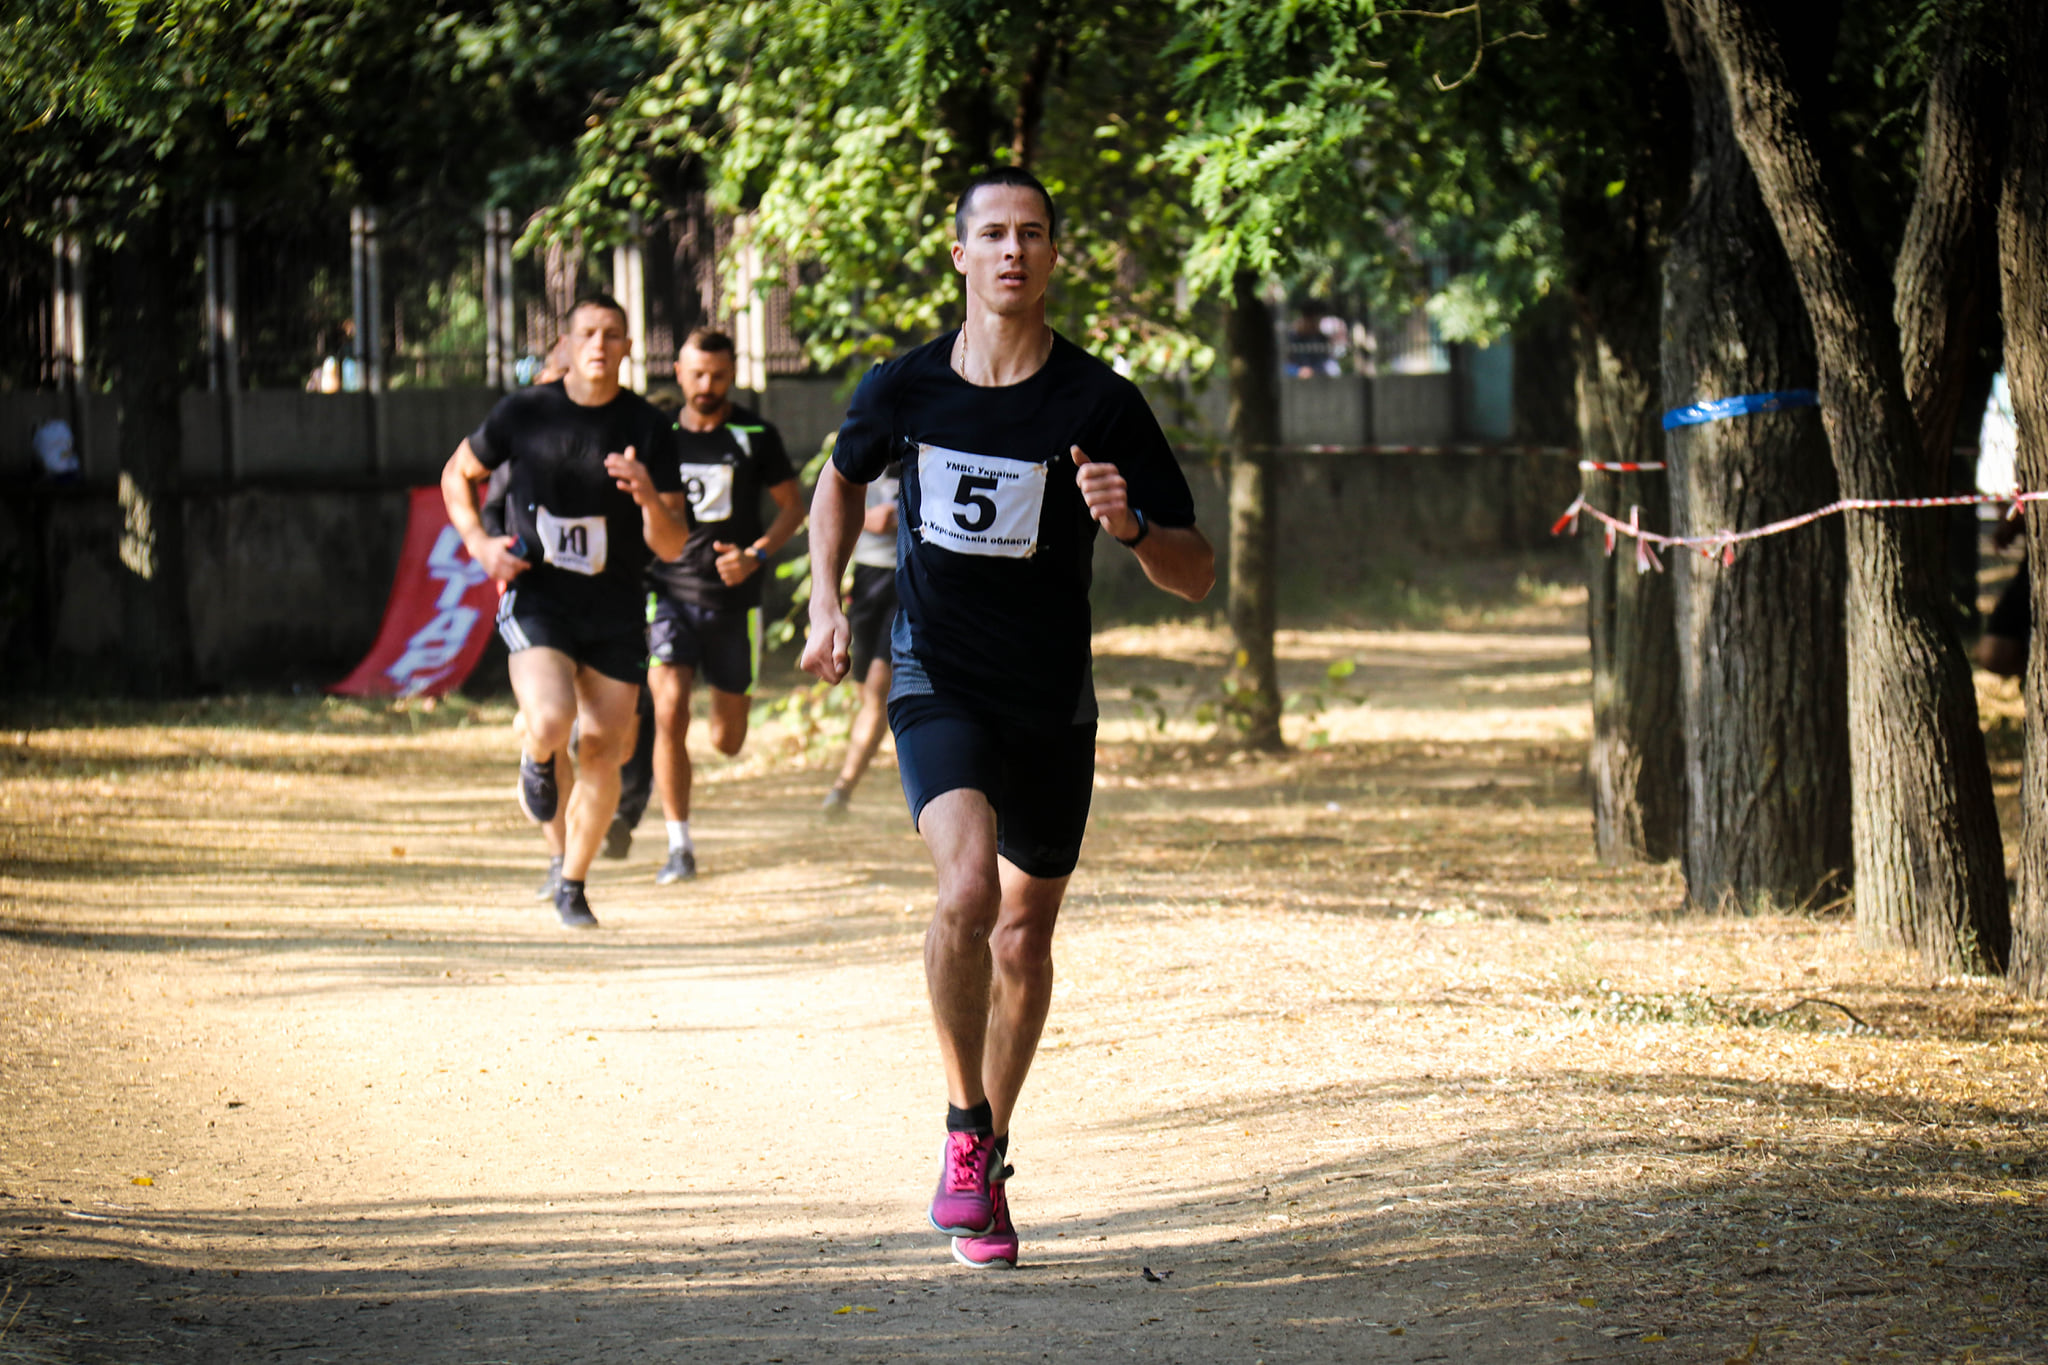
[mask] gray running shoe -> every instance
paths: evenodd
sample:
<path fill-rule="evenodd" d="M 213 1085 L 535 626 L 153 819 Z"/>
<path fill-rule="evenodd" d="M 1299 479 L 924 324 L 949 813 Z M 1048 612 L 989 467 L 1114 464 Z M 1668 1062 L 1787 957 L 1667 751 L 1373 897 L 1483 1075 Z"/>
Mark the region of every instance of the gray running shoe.
<path fill-rule="evenodd" d="M 563 882 L 557 885 L 554 897 L 555 909 L 562 927 L 576 929 L 592 929 L 598 927 L 598 922 L 588 906 L 584 886 Z"/>
<path fill-rule="evenodd" d="M 633 836 L 633 829 L 615 817 L 608 829 L 601 851 L 603 857 L 612 860 L 623 860 L 629 858 Z"/>
<path fill-rule="evenodd" d="M 825 796 L 820 808 L 821 816 L 828 820 L 844 819 L 850 811 L 850 791 L 835 785 Z"/>
<path fill-rule="evenodd" d="M 550 857 L 546 877 L 536 893 L 536 900 L 552 900 L 560 881 L 563 861 L 562 857 Z"/>
<path fill-rule="evenodd" d="M 558 791 L 555 760 L 551 755 L 545 762 L 536 763 L 522 753 L 520 764 L 517 796 L 519 807 L 533 822 L 543 824 L 553 819 L 558 808 Z"/>
<path fill-rule="evenodd" d="M 656 885 L 667 885 L 680 881 L 694 879 L 698 873 L 693 850 L 681 849 L 671 849 L 667 860 L 655 877 Z"/>

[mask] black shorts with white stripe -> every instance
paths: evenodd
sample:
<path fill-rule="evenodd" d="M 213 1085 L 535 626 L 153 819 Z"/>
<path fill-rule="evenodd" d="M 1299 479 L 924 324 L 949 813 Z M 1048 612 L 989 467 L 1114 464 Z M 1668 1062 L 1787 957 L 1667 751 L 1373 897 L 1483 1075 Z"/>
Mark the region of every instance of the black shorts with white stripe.
<path fill-rule="evenodd" d="M 568 655 L 573 661 L 619 681 L 638 685 L 645 680 L 647 657 L 644 627 L 636 624 L 622 630 L 618 624 L 575 614 L 513 586 L 503 592 L 495 619 L 500 636 L 512 654 L 531 648 L 550 648 Z"/>

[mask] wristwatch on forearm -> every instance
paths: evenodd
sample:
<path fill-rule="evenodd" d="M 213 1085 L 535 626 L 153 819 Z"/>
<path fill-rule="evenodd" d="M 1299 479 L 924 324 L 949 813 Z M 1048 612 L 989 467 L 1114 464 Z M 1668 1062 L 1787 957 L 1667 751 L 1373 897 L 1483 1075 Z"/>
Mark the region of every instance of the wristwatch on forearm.
<path fill-rule="evenodd" d="M 1134 507 L 1129 509 L 1138 526 L 1137 534 L 1130 538 L 1114 537 L 1121 544 L 1128 548 L 1135 548 L 1144 541 L 1149 533 L 1149 521 L 1140 509 Z"/>

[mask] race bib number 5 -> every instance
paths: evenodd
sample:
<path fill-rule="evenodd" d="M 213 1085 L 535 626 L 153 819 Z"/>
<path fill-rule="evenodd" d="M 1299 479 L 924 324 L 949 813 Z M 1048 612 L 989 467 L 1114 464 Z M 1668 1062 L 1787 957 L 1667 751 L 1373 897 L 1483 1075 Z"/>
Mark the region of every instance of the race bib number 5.
<path fill-rule="evenodd" d="M 588 576 L 600 574 L 607 563 L 607 545 L 606 522 L 603 516 L 577 517 L 556 517 L 543 507 L 536 508 L 536 519 L 545 561 L 564 570 Z"/>
<path fill-rule="evenodd" d="M 920 500 L 920 538 L 926 543 L 964 554 L 1025 559 L 1035 553 L 1048 473 L 1046 464 L 1004 457 L 977 455 L 922 443 L 918 447 Z"/>

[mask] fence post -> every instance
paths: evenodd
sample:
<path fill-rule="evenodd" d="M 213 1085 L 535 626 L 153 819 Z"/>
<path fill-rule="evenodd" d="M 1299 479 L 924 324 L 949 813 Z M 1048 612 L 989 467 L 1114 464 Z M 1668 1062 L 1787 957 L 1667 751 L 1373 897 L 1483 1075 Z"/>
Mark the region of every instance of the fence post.
<path fill-rule="evenodd" d="M 86 272 L 84 242 L 77 227 L 80 211 L 77 197 L 64 197 L 56 208 L 69 225 L 53 242 L 52 350 L 50 378 L 64 396 L 75 447 L 83 469 L 90 447 L 89 404 L 86 393 Z"/>
<path fill-rule="evenodd" d="M 382 412 L 379 398 L 385 388 L 380 328 L 381 304 L 379 209 L 359 205 L 351 210 L 351 246 L 354 330 L 353 346 L 357 369 L 355 388 L 368 394 L 367 436 L 372 471 L 381 471 L 384 465 Z"/>
<path fill-rule="evenodd" d="M 511 215 L 508 208 L 490 208 L 484 213 L 485 245 L 483 288 L 487 338 L 486 385 L 506 392 L 516 385 L 517 346 L 514 317 Z"/>
<path fill-rule="evenodd" d="M 205 205 L 206 331 L 208 390 L 216 396 L 219 432 L 221 477 L 232 481 L 240 464 L 240 377 L 239 370 L 237 237 L 233 203 L 213 197 Z"/>
<path fill-rule="evenodd" d="M 647 335 L 644 278 L 644 237 L 639 214 L 629 215 L 626 241 L 614 248 L 613 272 L 614 290 L 626 313 L 628 332 L 634 345 L 625 362 L 623 381 L 628 389 L 645 393 L 648 377 L 646 358 Z"/>

